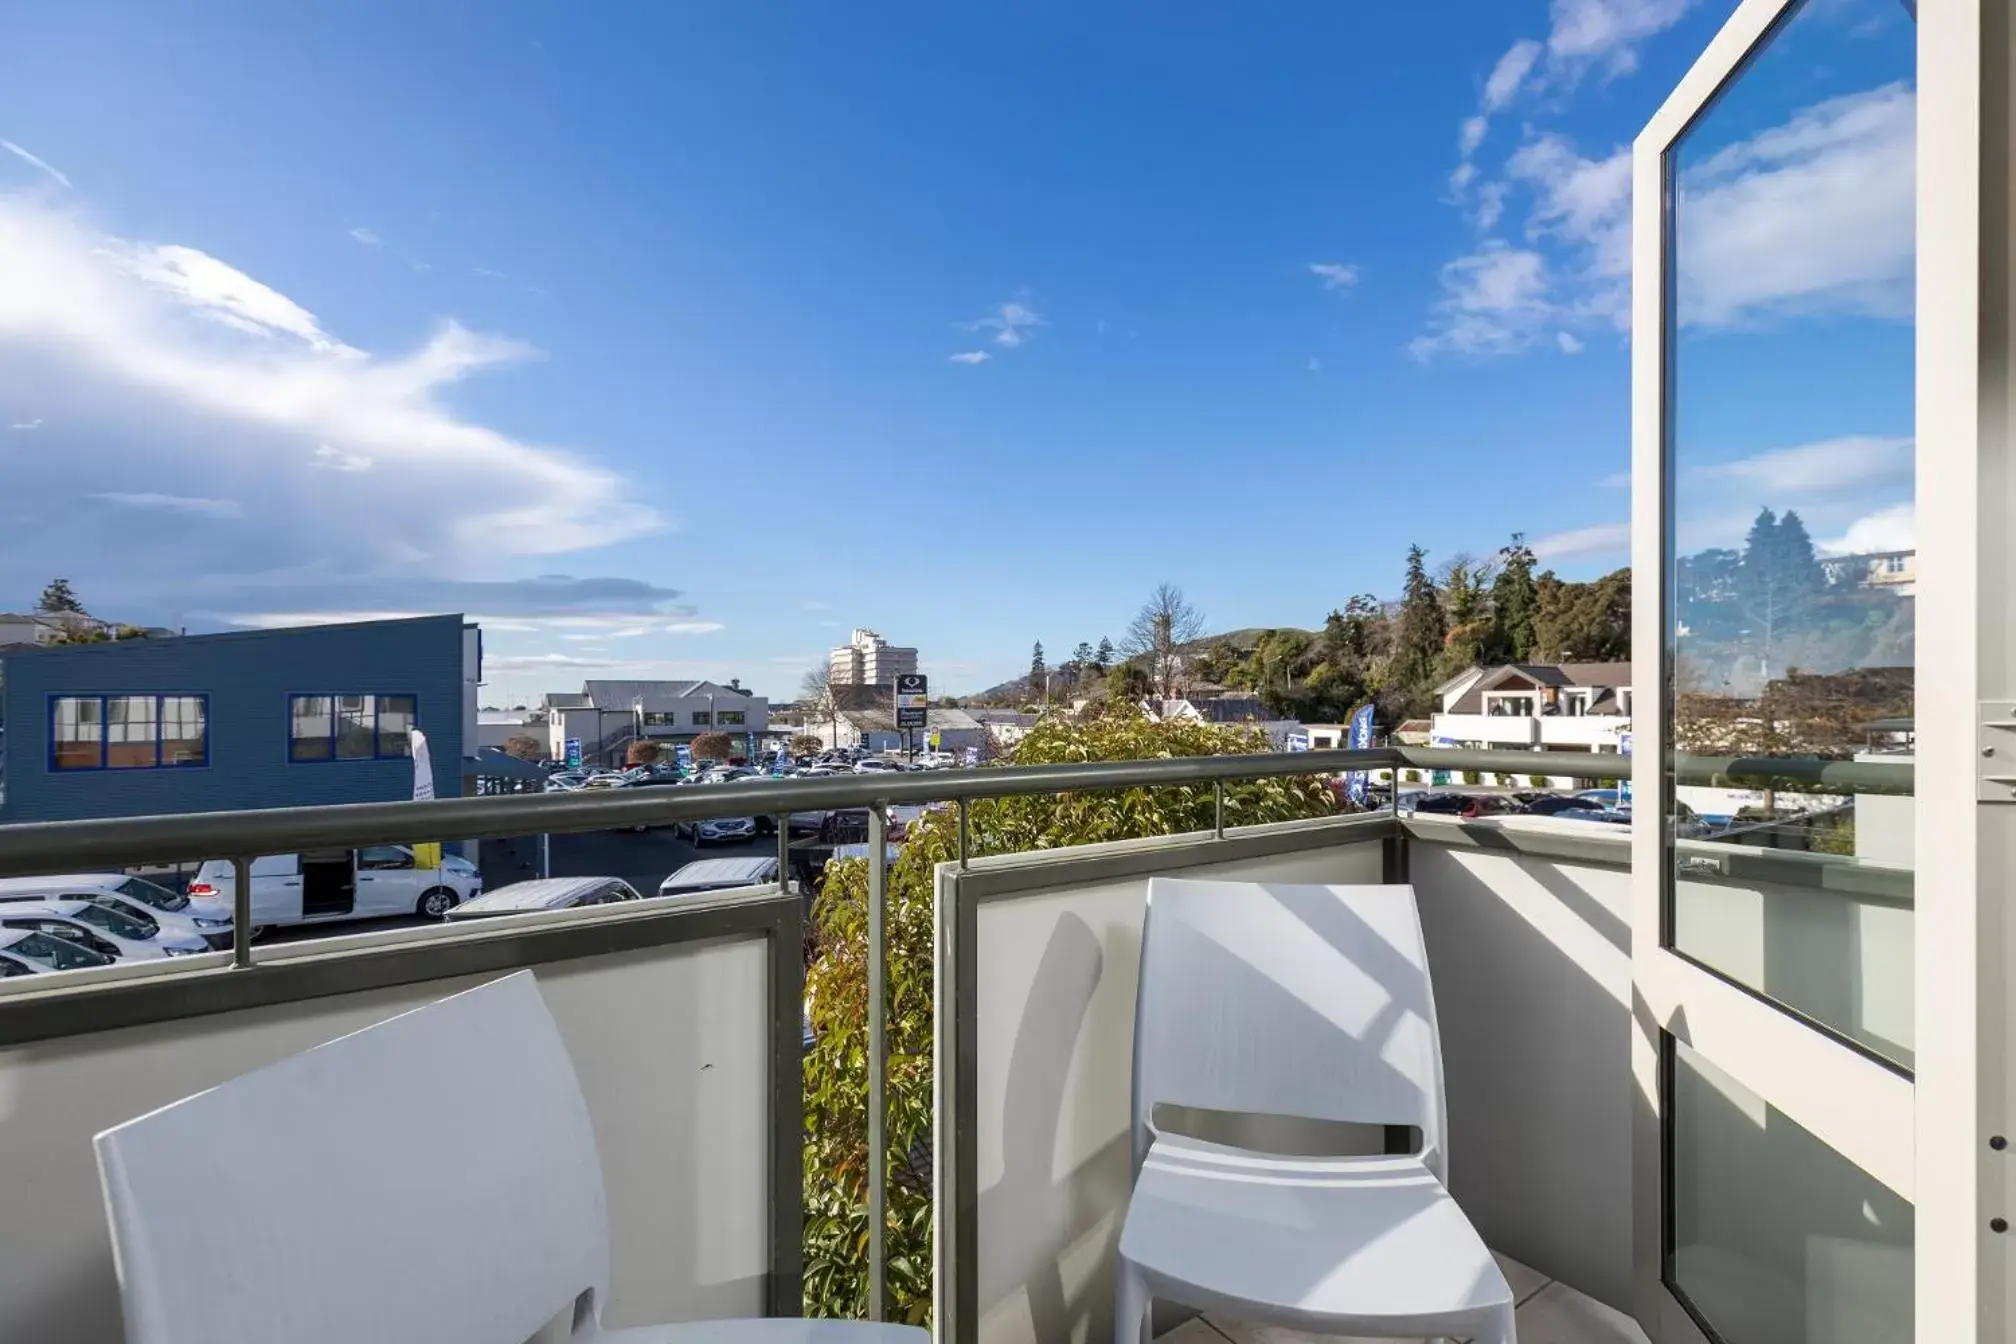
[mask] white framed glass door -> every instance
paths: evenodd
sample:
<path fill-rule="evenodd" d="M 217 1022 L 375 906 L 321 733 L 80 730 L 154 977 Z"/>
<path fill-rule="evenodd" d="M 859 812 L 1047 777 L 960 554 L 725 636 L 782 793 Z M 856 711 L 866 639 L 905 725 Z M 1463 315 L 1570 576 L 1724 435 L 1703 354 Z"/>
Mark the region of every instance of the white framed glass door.
<path fill-rule="evenodd" d="M 1905 0 L 1745 0 L 1636 142 L 1633 166 L 1633 563 L 1637 575 L 1633 962 L 1637 1315 L 1655 1344 L 1901 1344 L 1914 1338 L 1918 905 L 1916 490 L 1917 26 Z"/>

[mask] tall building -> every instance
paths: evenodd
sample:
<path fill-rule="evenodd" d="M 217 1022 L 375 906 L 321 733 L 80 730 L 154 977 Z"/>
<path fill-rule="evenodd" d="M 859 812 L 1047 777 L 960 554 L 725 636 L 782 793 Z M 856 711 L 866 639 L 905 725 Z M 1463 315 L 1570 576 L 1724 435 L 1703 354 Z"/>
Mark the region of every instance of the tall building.
<path fill-rule="evenodd" d="M 876 632 L 861 627 L 852 631 L 849 643 L 833 649 L 830 656 L 830 679 L 833 685 L 892 685 L 896 676 L 916 672 L 918 664 L 917 648 L 892 646 Z"/>

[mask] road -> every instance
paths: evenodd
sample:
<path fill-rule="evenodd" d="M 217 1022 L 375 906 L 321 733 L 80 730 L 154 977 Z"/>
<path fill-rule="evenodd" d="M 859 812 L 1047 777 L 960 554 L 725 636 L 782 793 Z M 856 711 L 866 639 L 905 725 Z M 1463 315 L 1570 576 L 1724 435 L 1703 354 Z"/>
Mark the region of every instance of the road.
<path fill-rule="evenodd" d="M 775 854 L 775 836 L 765 836 L 751 842 L 695 847 L 665 828 L 640 832 L 612 831 L 551 836 L 550 845 L 552 876 L 613 876 L 622 878 L 644 895 L 653 895 L 663 878 L 698 857 L 768 856 Z M 537 877 L 538 849 L 536 837 L 514 841 L 484 841 L 478 849 L 486 890 Z M 411 915 L 386 919 L 353 921 L 271 929 L 260 939 L 261 943 L 284 943 L 388 929 L 417 927 L 431 922 Z"/>

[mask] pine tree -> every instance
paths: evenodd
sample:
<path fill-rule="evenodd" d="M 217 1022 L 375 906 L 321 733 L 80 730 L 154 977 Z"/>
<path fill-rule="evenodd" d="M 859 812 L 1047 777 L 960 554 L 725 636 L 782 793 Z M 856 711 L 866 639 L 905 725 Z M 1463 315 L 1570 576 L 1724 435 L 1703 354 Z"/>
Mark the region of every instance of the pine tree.
<path fill-rule="evenodd" d="M 67 579 L 58 577 L 52 580 L 44 589 L 38 601 L 37 611 L 49 613 L 83 612 L 84 608 Z"/>
<path fill-rule="evenodd" d="M 1108 672 L 1112 665 L 1115 655 L 1114 646 L 1110 638 L 1102 636 L 1090 664 L 1103 676 Z"/>
<path fill-rule="evenodd" d="M 1490 636 L 1481 652 L 1490 662 L 1522 662 L 1533 654 L 1536 644 L 1535 626 L 1538 610 L 1538 592 L 1535 576 L 1536 556 L 1526 544 L 1523 533 L 1514 533 L 1510 543 L 1499 552 L 1499 570 L 1491 589 L 1492 622 Z"/>
<path fill-rule="evenodd" d="M 1096 666 L 1094 649 L 1089 641 L 1081 641 L 1072 652 L 1071 662 L 1081 668 L 1091 668 Z"/>
<path fill-rule="evenodd" d="M 1031 697 L 1041 697 L 1047 700 L 1047 672 L 1042 644 L 1039 639 L 1034 646 L 1028 681 L 1028 692 Z"/>
<path fill-rule="evenodd" d="M 1426 569 L 1424 549 L 1416 545 L 1409 548 L 1404 596 L 1398 618 L 1389 683 L 1408 714 L 1423 705 L 1432 691 L 1438 663 L 1443 651 L 1447 628 L 1440 597 Z"/>

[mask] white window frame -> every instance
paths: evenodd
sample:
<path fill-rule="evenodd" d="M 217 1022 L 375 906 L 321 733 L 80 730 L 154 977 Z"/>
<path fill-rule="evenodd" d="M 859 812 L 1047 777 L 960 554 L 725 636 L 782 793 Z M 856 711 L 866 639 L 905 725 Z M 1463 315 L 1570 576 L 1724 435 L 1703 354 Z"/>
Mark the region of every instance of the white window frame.
<path fill-rule="evenodd" d="M 1918 607 L 1917 648 L 1940 651 L 1921 661 L 1917 691 L 1917 889 L 1966 896 L 1920 903 L 1915 913 L 1915 1079 L 1903 1076 L 1664 948 L 1665 677 L 1667 623 L 1662 584 L 1643 583 L 1633 617 L 1633 664 L 1654 670 L 1634 733 L 1633 911 L 1634 1313 L 1654 1344 L 1707 1344 L 1702 1333 L 1663 1282 L 1664 1223 L 1661 1032 L 1680 1039 L 1915 1207 L 1915 1336 L 1921 1342 L 2016 1338 L 2016 1305 L 2004 1289 L 2016 1238 L 1988 1232 L 1989 1207 L 2007 1215 L 2015 1191 L 2006 1160 L 1989 1167 L 1984 1122 L 2008 1133 L 2007 1049 L 2000 1023 L 2010 953 L 2000 925 L 2006 862 L 1985 891 L 1976 868 L 1981 811 L 1974 802 L 1978 684 L 1977 584 L 1982 573 L 2007 574 L 2016 550 L 2003 541 L 2016 525 L 2016 472 L 1987 479 L 1978 446 L 1990 434 L 2007 443 L 2011 428 L 2000 394 L 2009 366 L 1995 365 L 1997 401 L 1977 381 L 1989 330 L 1981 320 L 1983 191 L 2008 202 L 2009 128 L 1984 149 L 1981 77 L 2009 87 L 2009 29 L 1988 29 L 1981 0 L 1942 0 L 1918 5 L 1917 513 L 1941 524 L 1921 530 L 1918 562 L 1929 579 Z M 1665 574 L 1666 153 L 1795 0 L 1743 0 L 1634 143 L 1632 348 L 1633 570 L 1644 576 Z M 2016 699 L 2016 652 L 1997 651 L 1992 694 Z M 2016 853 L 2016 805 L 1995 813 L 1994 855 Z M 2001 39 L 1993 66 L 1983 65 L 1984 30 Z M 2006 236 L 1987 263 L 2009 263 Z M 1991 1302 L 1995 1320 L 1976 1317 Z"/>

